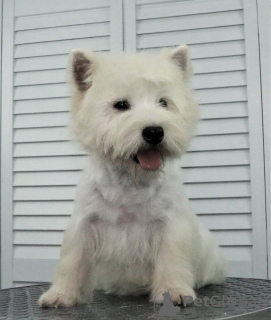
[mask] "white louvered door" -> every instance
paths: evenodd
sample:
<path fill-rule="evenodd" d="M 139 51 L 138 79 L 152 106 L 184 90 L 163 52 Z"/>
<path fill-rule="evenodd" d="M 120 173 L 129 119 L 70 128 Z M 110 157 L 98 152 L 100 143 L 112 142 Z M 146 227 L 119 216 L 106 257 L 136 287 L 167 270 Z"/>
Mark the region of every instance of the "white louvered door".
<path fill-rule="evenodd" d="M 12 1 L 4 0 L 4 18 L 6 22 L 4 27 L 5 41 L 3 52 L 3 74 L 8 74 L 8 79 L 3 85 L 3 114 L 7 121 L 3 122 L 3 150 L 2 182 L 6 187 L 2 192 L 2 248 L 6 250 L 2 251 L 2 287 L 42 281 L 50 281 L 59 255 L 63 234 L 72 211 L 75 191 L 80 171 L 84 166 L 84 152 L 80 146 L 70 141 L 67 125 L 69 121 L 69 89 L 65 82 L 68 53 L 75 48 L 88 48 L 95 51 L 115 51 L 123 49 L 122 2 L 105 0 L 83 0 L 75 1 L 53 0 L 45 1 L 21 0 Z"/>
<path fill-rule="evenodd" d="M 199 218 L 211 229 L 230 261 L 230 275 L 265 278 L 267 274 L 266 265 L 266 245 L 263 170 L 263 140 L 261 134 L 261 112 L 258 46 L 255 6 L 256 0 L 193 0 L 189 1 L 147 0 L 49 0 L 45 1 L 27 0 L 4 0 L 2 95 L 2 188 L 1 192 L 2 210 L 1 216 L 2 244 L 2 287 L 38 282 L 50 281 L 59 255 L 63 234 L 72 211 L 75 191 L 80 171 L 84 166 L 84 151 L 76 144 L 70 141 L 67 126 L 69 119 L 69 92 L 65 80 L 68 53 L 71 49 L 85 47 L 95 51 L 140 50 L 155 52 L 166 46 L 173 47 L 185 42 L 190 46 L 195 74 L 192 84 L 200 101 L 201 119 L 197 135 L 188 153 L 181 162 L 187 193 Z"/>
<path fill-rule="evenodd" d="M 181 162 L 186 191 L 194 209 L 200 219 L 212 232 L 229 260 L 231 276 L 267 278 L 266 230 L 264 196 L 263 146 L 258 41 L 257 30 L 257 15 L 256 0 L 198 0 L 192 1 L 126 0 L 125 5 L 125 16 L 133 17 L 125 21 L 125 50 L 157 52 L 164 46 L 173 47 L 182 44 L 189 44 L 194 70 L 192 84 L 200 103 L 201 118 L 196 137 L 187 153 Z"/>

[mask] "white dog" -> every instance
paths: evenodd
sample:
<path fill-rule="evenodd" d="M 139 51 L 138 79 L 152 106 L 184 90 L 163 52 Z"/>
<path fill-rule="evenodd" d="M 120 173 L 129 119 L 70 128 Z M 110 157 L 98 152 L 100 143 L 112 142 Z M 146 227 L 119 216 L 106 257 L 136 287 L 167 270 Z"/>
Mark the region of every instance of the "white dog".
<path fill-rule="evenodd" d="M 185 152 L 193 135 L 198 116 L 197 104 L 188 85 L 188 81 L 191 74 L 191 64 L 187 46 L 181 46 L 174 50 L 163 50 L 160 55 L 130 54 L 111 55 L 94 53 L 87 50 L 76 50 L 71 53 L 70 64 L 70 72 L 72 85 L 72 124 L 79 140 L 90 153 L 87 166 L 78 188 L 74 212 L 64 237 L 57 273 L 52 286 L 39 300 L 40 306 L 69 306 L 84 302 L 94 289 L 103 289 L 107 292 L 124 295 L 150 293 L 152 302 L 163 302 L 163 292 L 169 291 L 172 302 L 180 304 L 185 296 L 196 297 L 194 290 L 206 284 L 219 284 L 225 279 L 225 260 L 211 234 L 196 218 L 184 193 L 180 176 L 179 159 Z"/>

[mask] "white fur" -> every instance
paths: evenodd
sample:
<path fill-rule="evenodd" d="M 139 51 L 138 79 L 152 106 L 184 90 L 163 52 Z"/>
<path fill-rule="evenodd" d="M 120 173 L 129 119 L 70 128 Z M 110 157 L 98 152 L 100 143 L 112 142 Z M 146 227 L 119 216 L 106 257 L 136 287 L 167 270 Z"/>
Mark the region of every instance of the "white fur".
<path fill-rule="evenodd" d="M 178 159 L 186 150 L 189 142 L 192 137 L 197 119 L 197 104 L 188 83 L 191 67 L 187 47 L 182 46 L 173 51 L 164 51 L 158 56 L 124 54 L 116 56 L 98 54 L 84 50 L 78 50 L 71 53 L 70 69 L 72 88 L 72 107 L 73 121 L 72 126 L 78 138 L 90 153 L 86 168 L 79 183 L 73 216 L 65 233 L 58 270 L 52 286 L 39 300 L 39 305 L 56 306 L 69 306 L 85 301 L 93 289 L 98 288 L 117 294 L 138 294 L 149 292 L 153 301 L 160 303 L 163 299 L 162 293 L 169 291 L 172 301 L 179 304 L 186 295 L 196 298 L 194 289 L 210 283 L 220 283 L 224 280 L 226 264 L 220 250 L 209 231 L 197 220 L 184 193 L 180 172 Z M 138 150 L 147 148 L 141 133 L 145 126 L 159 125 L 163 127 L 165 134 L 164 140 L 157 147 L 163 155 L 163 163 L 159 169 L 147 171 L 131 159 Z M 119 111 L 113 108 L 113 102 L 127 98 L 131 104 L 131 110 Z M 159 98 L 166 98 L 169 106 L 165 109 L 159 105 Z"/>

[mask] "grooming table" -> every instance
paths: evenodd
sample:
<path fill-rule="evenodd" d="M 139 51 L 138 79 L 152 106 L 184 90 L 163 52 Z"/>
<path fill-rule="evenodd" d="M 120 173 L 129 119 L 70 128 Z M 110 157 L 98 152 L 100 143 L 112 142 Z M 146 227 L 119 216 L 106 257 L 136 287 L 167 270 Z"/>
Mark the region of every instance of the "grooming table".
<path fill-rule="evenodd" d="M 85 305 L 76 306 L 71 308 L 41 308 L 37 305 L 37 301 L 40 295 L 49 288 L 49 284 L 38 285 L 0 290 L 0 319 L 36 319 L 49 320 L 58 319 L 87 319 L 100 320 L 105 319 L 134 320 L 145 319 L 191 319 L 210 320 L 214 319 L 261 320 L 271 320 L 271 281 L 267 280 L 236 278 L 227 278 L 227 281 L 222 285 L 211 285 L 197 290 L 198 300 L 189 306 L 180 308 L 175 316 L 160 316 L 159 312 L 162 306 L 149 302 L 148 296 L 133 297 L 133 296 L 120 297 L 112 295 L 106 295 L 101 291 L 94 291 L 93 300 Z"/>

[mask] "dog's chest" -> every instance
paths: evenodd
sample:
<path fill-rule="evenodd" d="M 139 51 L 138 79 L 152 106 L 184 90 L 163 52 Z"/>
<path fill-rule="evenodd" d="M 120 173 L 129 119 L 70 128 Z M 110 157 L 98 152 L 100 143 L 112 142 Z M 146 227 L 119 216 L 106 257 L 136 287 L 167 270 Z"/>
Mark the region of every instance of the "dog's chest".
<path fill-rule="evenodd" d="M 136 213 L 134 212 L 132 212 L 128 211 L 124 206 L 124 208 L 120 208 L 118 217 L 116 221 L 117 224 L 121 225 L 135 223 L 138 221 L 138 217 Z"/>
<path fill-rule="evenodd" d="M 97 258 L 101 261 L 116 261 L 125 265 L 129 264 L 133 264 L 144 260 L 148 260 L 154 253 L 155 248 L 160 246 L 158 244 L 162 238 L 164 223 L 160 221 L 154 221 L 146 223 L 143 223 L 137 220 L 135 221 L 123 221 L 125 220 L 112 223 L 104 221 L 99 221 L 97 224 L 97 229 L 99 236 L 99 244 Z"/>
<path fill-rule="evenodd" d="M 154 219 L 158 219 L 165 216 L 172 203 L 171 198 L 160 189 L 158 190 L 154 188 L 148 188 L 128 187 L 124 188 L 116 186 L 96 186 L 93 191 L 95 196 L 93 203 L 95 207 L 95 212 L 99 212 L 99 215 L 104 219 L 118 224 L 122 224 L 140 222 L 147 222 Z"/>

